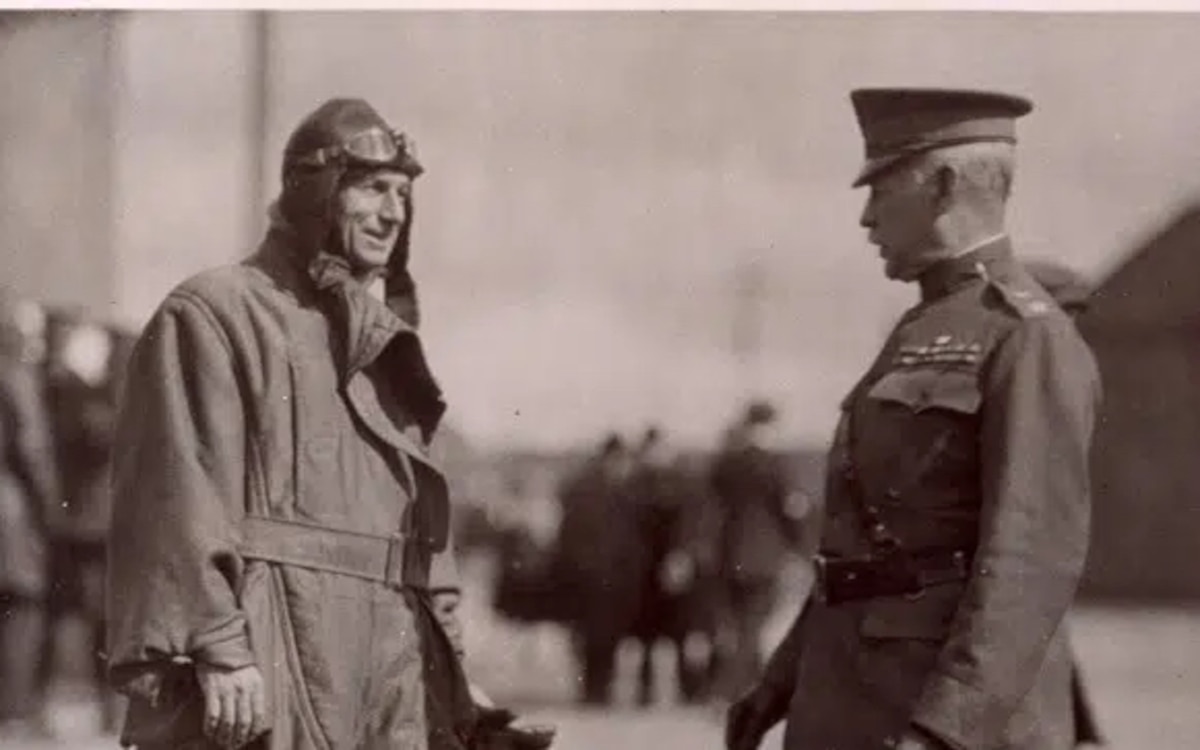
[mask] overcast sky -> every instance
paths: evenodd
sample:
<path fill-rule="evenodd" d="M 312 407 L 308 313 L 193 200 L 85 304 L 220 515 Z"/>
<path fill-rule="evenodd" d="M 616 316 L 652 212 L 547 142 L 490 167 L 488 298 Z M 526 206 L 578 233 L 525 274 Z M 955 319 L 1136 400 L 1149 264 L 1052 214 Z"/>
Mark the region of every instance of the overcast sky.
<path fill-rule="evenodd" d="M 450 418 L 477 442 L 552 446 L 589 439 L 605 428 L 635 429 L 654 419 L 692 443 L 709 442 L 751 389 L 779 402 L 791 440 L 821 443 L 828 438 L 839 401 L 868 363 L 891 321 L 914 299 L 914 289 L 886 281 L 857 221 L 864 194 L 848 187 L 863 152 L 847 93 L 859 85 L 991 86 L 1032 97 L 1036 110 L 1019 124 L 1020 161 L 1010 224 L 1020 255 L 1059 258 L 1090 274 L 1101 274 L 1200 194 L 1200 79 L 1194 59 L 1200 46 L 1200 15 L 791 13 L 411 13 L 289 13 L 272 23 L 268 183 L 273 192 L 281 143 L 298 119 L 330 95 L 362 94 L 414 137 L 429 172 L 418 180 L 414 267 L 422 286 L 429 352 L 451 399 Z M 761 323 L 758 345 L 739 360 L 731 344 L 738 314 Z M 737 304 L 739 285 L 752 287 L 757 268 L 758 307 Z M 139 58 L 169 67 L 171 58 L 143 52 Z"/>

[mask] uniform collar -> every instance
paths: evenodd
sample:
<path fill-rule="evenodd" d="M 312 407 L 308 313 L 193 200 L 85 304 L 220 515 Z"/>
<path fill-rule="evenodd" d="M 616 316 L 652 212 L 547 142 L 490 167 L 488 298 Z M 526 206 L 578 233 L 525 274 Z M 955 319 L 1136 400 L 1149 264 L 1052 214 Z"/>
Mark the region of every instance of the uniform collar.
<path fill-rule="evenodd" d="M 939 299 L 976 280 L 982 279 L 987 280 L 996 271 L 1013 264 L 1013 254 L 1009 237 L 1004 233 L 973 247 L 954 257 L 936 263 L 923 273 L 919 279 L 922 301 L 928 302 Z"/>

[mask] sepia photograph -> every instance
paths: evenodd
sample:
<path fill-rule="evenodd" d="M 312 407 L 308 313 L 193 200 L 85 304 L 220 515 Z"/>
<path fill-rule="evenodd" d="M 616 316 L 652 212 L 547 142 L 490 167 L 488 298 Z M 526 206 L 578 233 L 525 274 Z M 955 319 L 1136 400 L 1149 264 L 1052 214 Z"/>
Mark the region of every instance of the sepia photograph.
<path fill-rule="evenodd" d="M 1197 750 L 1200 739 L 1200 9 L 605 6 L 584 8 L 0 8 L 0 747 L 4 750 L 697 750 Z"/>

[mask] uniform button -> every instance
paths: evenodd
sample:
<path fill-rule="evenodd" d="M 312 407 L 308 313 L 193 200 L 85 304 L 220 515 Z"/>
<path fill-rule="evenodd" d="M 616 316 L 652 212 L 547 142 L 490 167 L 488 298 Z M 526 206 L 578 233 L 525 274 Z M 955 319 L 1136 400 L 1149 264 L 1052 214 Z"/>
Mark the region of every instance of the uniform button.
<path fill-rule="evenodd" d="M 876 523 L 872 528 L 875 533 L 880 534 L 886 531 L 885 526 L 881 523 Z"/>
<path fill-rule="evenodd" d="M 899 500 L 901 496 L 899 491 L 894 488 L 889 488 L 885 494 L 888 499 L 894 501 Z"/>

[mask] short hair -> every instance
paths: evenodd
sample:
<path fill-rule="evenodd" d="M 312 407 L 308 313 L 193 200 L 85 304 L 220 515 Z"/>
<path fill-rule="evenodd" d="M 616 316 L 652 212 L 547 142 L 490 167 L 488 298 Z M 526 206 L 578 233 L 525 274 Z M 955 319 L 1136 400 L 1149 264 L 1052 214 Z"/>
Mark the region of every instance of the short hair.
<path fill-rule="evenodd" d="M 1015 171 L 1015 150 L 1013 144 L 1002 141 L 982 141 L 964 143 L 927 151 L 913 168 L 919 179 L 923 181 L 931 177 L 941 168 L 948 167 L 953 169 L 964 178 L 969 188 L 996 198 L 1002 203 L 1010 197 Z"/>

